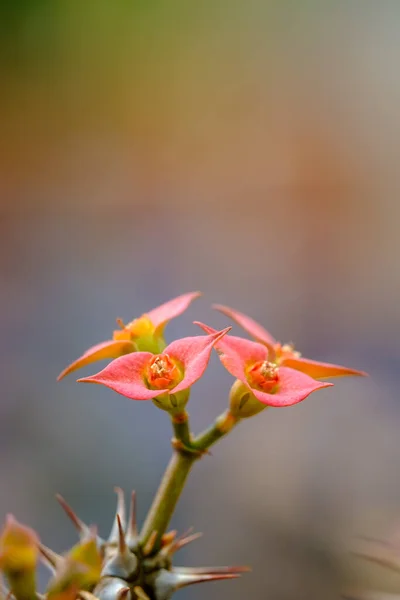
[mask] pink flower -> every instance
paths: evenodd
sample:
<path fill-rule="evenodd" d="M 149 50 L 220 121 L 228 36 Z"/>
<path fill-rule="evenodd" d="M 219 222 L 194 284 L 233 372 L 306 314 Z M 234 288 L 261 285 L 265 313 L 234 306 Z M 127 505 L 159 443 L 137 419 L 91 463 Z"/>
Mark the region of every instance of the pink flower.
<path fill-rule="evenodd" d="M 282 344 L 276 341 L 271 334 L 258 323 L 243 313 L 222 305 L 214 305 L 213 307 L 227 316 L 240 326 L 252 337 L 258 342 L 266 346 L 269 350 L 269 356 L 271 361 L 280 366 L 285 366 L 302 372 L 315 379 L 328 378 L 340 376 L 347 376 L 351 375 L 366 376 L 366 373 L 346 367 L 338 365 L 316 361 L 306 358 L 302 358 L 300 352 L 296 351 L 293 344 Z"/>
<path fill-rule="evenodd" d="M 231 329 L 230 327 L 220 331 L 214 331 L 209 335 L 183 338 L 175 341 L 168 345 L 162 353 L 155 355 L 149 352 L 135 352 L 116 359 L 97 374 L 86 378 L 79 379 L 78 382 L 96 383 L 104 385 L 122 395 L 135 400 L 150 400 L 164 394 L 175 395 L 191 387 L 203 374 L 207 366 L 213 346 Z"/>
<path fill-rule="evenodd" d="M 307 375 L 289 367 L 278 365 L 270 361 L 268 348 L 259 343 L 233 336 L 227 336 L 215 343 L 215 347 L 225 368 L 237 379 L 245 385 L 255 398 L 265 405 L 279 407 L 290 406 L 300 402 L 313 392 L 323 388 L 332 386 L 334 384 L 318 382 Z M 204 324 L 196 322 L 206 333 L 212 334 L 215 330 Z"/>
<path fill-rule="evenodd" d="M 120 318 L 116 320 L 122 329 L 113 332 L 113 339 L 103 342 L 91 347 L 81 356 L 62 371 L 57 379 L 59 381 L 72 372 L 85 366 L 103 359 L 113 359 L 132 352 L 144 350 L 155 353 L 161 352 L 166 345 L 163 336 L 165 325 L 172 319 L 183 313 L 189 306 L 192 301 L 200 296 L 200 292 L 191 292 L 177 297 L 156 308 L 125 325 Z"/>

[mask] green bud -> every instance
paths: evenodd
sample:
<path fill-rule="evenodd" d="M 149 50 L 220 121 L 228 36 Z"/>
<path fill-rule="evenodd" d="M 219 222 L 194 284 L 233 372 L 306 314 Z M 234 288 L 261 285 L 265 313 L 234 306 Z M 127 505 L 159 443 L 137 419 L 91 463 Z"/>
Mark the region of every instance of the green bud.
<path fill-rule="evenodd" d="M 267 406 L 262 403 L 256 398 L 245 384 L 241 380 L 236 380 L 231 388 L 229 397 L 230 405 L 230 413 L 237 418 L 249 418 L 263 411 Z"/>
<path fill-rule="evenodd" d="M 32 600 L 36 598 L 36 568 L 39 550 L 39 539 L 35 532 L 30 528 L 20 524 L 16 520 L 12 515 L 8 515 L 5 526 L 0 537 L 0 569 L 4 574 L 8 582 L 11 592 L 17 600 Z"/>
<path fill-rule="evenodd" d="M 178 413 L 182 412 L 182 410 L 186 405 L 189 400 L 190 394 L 190 387 L 175 394 L 172 392 L 170 393 L 166 392 L 160 395 L 153 399 L 153 403 L 159 408 L 172 414 Z"/>
<path fill-rule="evenodd" d="M 161 354 L 166 346 L 166 342 L 162 336 L 156 336 L 151 334 L 149 335 L 143 335 L 139 337 L 135 338 L 135 344 L 137 351 L 145 351 L 150 352 L 154 354 Z"/>

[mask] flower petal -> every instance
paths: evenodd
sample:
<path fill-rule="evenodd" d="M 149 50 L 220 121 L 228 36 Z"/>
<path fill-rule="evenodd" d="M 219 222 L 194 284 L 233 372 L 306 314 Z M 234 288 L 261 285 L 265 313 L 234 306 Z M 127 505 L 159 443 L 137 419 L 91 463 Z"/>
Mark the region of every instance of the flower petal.
<path fill-rule="evenodd" d="M 313 392 L 323 388 L 332 386 L 332 383 L 323 382 L 319 382 L 305 374 L 293 369 L 286 367 L 279 367 L 279 391 L 273 394 L 260 391 L 254 388 L 250 388 L 255 397 L 262 403 L 270 406 L 281 407 L 291 406 L 300 402 L 306 398 Z"/>
<path fill-rule="evenodd" d="M 85 366 L 103 359 L 114 359 L 123 355 L 134 351 L 134 346 L 133 342 L 126 340 L 120 340 L 118 341 L 110 340 L 98 344 L 90 348 L 80 357 L 63 370 L 57 378 L 57 381 L 59 381 L 72 372 Z"/>
<path fill-rule="evenodd" d="M 93 383 L 101 384 L 106 386 L 120 394 L 134 400 L 149 400 L 162 393 L 169 390 L 162 389 L 152 390 L 148 389 L 145 383 L 143 375 L 144 370 L 149 361 L 154 355 L 149 352 L 134 352 L 116 359 L 104 368 L 101 372 L 89 377 L 79 379 L 78 382 Z"/>
<path fill-rule="evenodd" d="M 231 326 L 221 331 L 218 331 L 206 336 L 197 336 L 184 338 L 175 341 L 165 348 L 165 353 L 182 363 L 184 370 L 184 379 L 172 390 L 174 394 L 191 386 L 202 376 L 208 364 L 212 349 L 217 342 L 231 329 Z"/>
<path fill-rule="evenodd" d="M 214 304 L 213 308 L 221 312 L 231 319 L 244 329 L 249 335 L 261 343 L 273 346 L 276 342 L 272 335 L 262 326 L 250 317 L 236 310 L 222 305 Z"/>
<path fill-rule="evenodd" d="M 238 337 L 229 335 L 216 343 L 215 348 L 220 356 L 221 361 L 227 370 L 235 377 L 247 383 L 247 379 L 245 373 L 245 368 L 248 364 L 266 360 L 268 357 L 268 349 L 263 345 L 253 341 Z M 205 331 L 210 334 L 215 333 L 214 329 L 196 320 L 195 324 L 199 326 Z"/>
<path fill-rule="evenodd" d="M 171 300 L 145 314 L 156 328 L 158 336 L 162 334 L 163 329 L 167 322 L 183 313 L 188 308 L 192 301 L 200 296 L 202 292 L 193 292 L 191 293 L 183 294 Z"/>
<path fill-rule="evenodd" d="M 354 375 L 361 376 L 367 376 L 367 373 L 342 366 L 328 363 L 320 362 L 304 358 L 289 357 L 282 360 L 282 365 L 286 366 L 306 374 L 315 379 L 329 378 L 333 377 Z"/>

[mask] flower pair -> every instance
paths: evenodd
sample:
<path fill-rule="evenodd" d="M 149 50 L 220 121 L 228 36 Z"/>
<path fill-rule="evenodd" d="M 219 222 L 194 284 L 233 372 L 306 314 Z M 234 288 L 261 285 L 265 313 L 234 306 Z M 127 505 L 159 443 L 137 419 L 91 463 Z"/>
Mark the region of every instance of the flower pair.
<path fill-rule="evenodd" d="M 185 406 L 190 388 L 204 373 L 214 346 L 224 366 L 237 380 L 231 391 L 231 408 L 238 417 L 252 416 L 267 406 L 284 407 L 303 401 L 310 393 L 333 384 L 317 381 L 321 378 L 343 375 L 362 375 L 364 373 L 343 367 L 301 358 L 291 345 L 281 345 L 260 325 L 247 316 L 226 307 L 215 306 L 243 327 L 256 341 L 226 335 L 231 328 L 218 331 L 206 325 L 196 322 L 208 335 L 183 338 L 173 342 L 166 347 L 162 331 L 170 319 L 182 313 L 199 294 L 191 293 L 176 298 L 132 322 L 117 333 L 124 340 L 114 338 L 89 350 L 62 373 L 59 379 L 74 370 L 101 358 L 115 358 L 115 352 L 119 352 L 118 357 L 99 373 L 90 377 L 83 378 L 77 381 L 102 384 L 127 397 L 137 400 L 154 400 L 163 408 L 168 410 Z"/>

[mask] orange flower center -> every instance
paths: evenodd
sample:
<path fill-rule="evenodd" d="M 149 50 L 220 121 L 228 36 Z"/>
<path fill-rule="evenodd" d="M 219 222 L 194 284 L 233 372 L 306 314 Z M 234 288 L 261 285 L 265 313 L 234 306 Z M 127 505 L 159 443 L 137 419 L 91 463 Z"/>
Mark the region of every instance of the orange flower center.
<path fill-rule="evenodd" d="M 173 389 L 182 379 L 181 371 L 175 362 L 170 358 L 168 354 L 160 354 L 152 357 L 147 367 L 147 371 L 146 376 L 150 389 Z"/>
<path fill-rule="evenodd" d="M 134 340 L 132 339 L 148 336 L 154 335 L 155 328 L 151 320 L 145 315 L 143 315 L 139 318 L 135 319 L 126 325 L 125 325 L 121 319 L 116 320 L 121 327 L 121 330 L 114 331 L 113 338 L 115 340 Z"/>
<path fill-rule="evenodd" d="M 253 364 L 247 371 L 247 377 L 251 386 L 268 393 L 276 393 L 279 380 L 279 367 L 274 363 L 267 361 L 260 361 Z"/>

